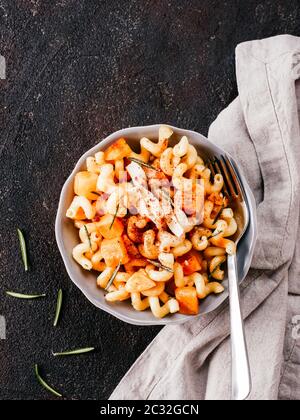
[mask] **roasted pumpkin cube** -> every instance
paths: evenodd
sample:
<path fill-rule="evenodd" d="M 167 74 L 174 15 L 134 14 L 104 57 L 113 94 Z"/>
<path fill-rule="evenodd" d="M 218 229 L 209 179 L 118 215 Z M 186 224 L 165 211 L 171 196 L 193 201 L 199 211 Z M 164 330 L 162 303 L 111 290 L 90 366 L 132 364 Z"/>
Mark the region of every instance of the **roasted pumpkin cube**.
<path fill-rule="evenodd" d="M 74 215 L 74 220 L 79 221 L 86 220 L 86 217 L 85 213 L 82 208 L 78 208 L 78 209 L 75 216 Z"/>
<path fill-rule="evenodd" d="M 124 230 L 124 226 L 121 220 L 117 218 L 116 217 L 114 221 L 114 216 L 109 214 L 105 214 L 100 220 L 97 225 L 100 233 L 106 239 L 112 239 L 117 238 L 122 236 Z"/>
<path fill-rule="evenodd" d="M 192 274 L 201 270 L 202 266 L 202 258 L 199 252 L 193 250 L 183 256 L 178 258 L 176 261 L 182 265 L 185 277 L 186 276 L 188 276 Z"/>
<path fill-rule="evenodd" d="M 121 264 L 128 264 L 129 260 L 125 245 L 121 237 L 117 238 L 111 239 L 103 239 L 101 246 L 101 252 L 107 266 L 110 267 L 116 267 L 121 261 Z"/>
<path fill-rule="evenodd" d="M 147 275 L 144 270 L 139 270 L 139 271 L 133 274 L 129 279 L 126 284 L 126 288 L 127 292 L 132 293 L 141 292 L 152 289 L 152 288 L 156 286 L 156 283 L 150 279 Z"/>
<path fill-rule="evenodd" d="M 132 153 L 131 149 L 124 138 L 120 138 L 106 150 L 104 156 L 106 161 L 114 161 L 126 158 L 127 157 Z"/>
<path fill-rule="evenodd" d="M 199 312 L 199 301 L 197 296 L 197 292 L 195 287 L 184 287 L 182 288 L 177 288 L 175 292 L 175 297 L 179 304 L 181 314 L 192 315 L 197 315 Z"/>
<path fill-rule="evenodd" d="M 95 193 L 97 189 L 97 185 L 98 175 L 87 171 L 83 171 L 76 174 L 74 184 L 74 190 L 75 194 L 79 196 L 83 196 L 91 200 L 97 200 L 98 196 Z"/>

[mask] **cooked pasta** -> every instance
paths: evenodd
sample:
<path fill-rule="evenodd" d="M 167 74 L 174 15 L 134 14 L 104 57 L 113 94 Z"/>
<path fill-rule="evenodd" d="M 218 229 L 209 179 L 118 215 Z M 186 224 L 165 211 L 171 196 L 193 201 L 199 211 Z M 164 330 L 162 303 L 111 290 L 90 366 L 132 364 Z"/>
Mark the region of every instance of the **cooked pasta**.
<path fill-rule="evenodd" d="M 76 174 L 74 185 L 74 197 L 65 215 L 72 220 L 77 231 L 79 240 L 73 251 L 73 258 L 83 269 L 98 272 L 96 282 L 98 287 L 107 291 L 104 299 L 111 304 L 124 301 L 130 301 L 135 311 L 151 310 L 154 317 L 161 318 L 178 312 L 183 314 L 192 315 L 199 313 L 199 303 L 209 295 L 222 293 L 224 289 L 221 283 L 225 275 L 224 264 L 228 256 L 236 253 L 236 244 L 232 238 L 238 229 L 233 209 L 228 206 L 228 200 L 223 192 L 224 182 L 221 174 L 213 175 L 186 136 L 182 137 L 175 146 L 171 146 L 173 132 L 168 126 L 160 126 L 157 141 L 142 137 L 140 153 L 133 151 L 123 137 L 105 149 L 86 159 L 86 170 Z"/>

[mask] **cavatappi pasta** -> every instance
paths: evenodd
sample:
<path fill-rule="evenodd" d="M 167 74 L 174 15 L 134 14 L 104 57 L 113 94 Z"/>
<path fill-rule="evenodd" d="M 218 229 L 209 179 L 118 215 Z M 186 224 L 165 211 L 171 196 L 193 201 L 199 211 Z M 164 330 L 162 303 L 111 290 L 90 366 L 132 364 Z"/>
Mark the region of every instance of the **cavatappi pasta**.
<path fill-rule="evenodd" d="M 236 245 L 231 238 L 238 229 L 233 210 L 229 208 L 227 198 L 223 193 L 223 177 L 219 173 L 212 179 L 209 169 L 185 136 L 172 148 L 169 143 L 174 133 L 168 126 L 160 126 L 157 142 L 143 137 L 140 141 L 140 153 L 134 152 L 122 137 L 106 150 L 88 158 L 85 171 L 77 173 L 74 184 L 74 198 L 67 212 L 67 217 L 73 220 L 79 234 L 79 242 L 73 251 L 74 260 L 84 269 L 98 271 L 97 286 L 107 291 L 106 300 L 112 303 L 129 300 L 136 311 L 151 310 L 155 317 L 160 318 L 177 312 L 190 315 L 199 314 L 199 301 L 210 295 L 222 293 L 224 289 L 221 283 L 224 278 L 223 266 L 228 254 L 236 253 Z"/>

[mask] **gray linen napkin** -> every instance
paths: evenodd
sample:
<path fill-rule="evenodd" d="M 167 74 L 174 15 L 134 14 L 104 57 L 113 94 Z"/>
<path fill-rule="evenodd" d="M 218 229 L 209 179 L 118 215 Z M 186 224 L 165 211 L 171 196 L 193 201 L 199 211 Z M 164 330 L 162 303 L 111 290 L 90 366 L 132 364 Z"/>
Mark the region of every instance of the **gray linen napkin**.
<path fill-rule="evenodd" d="M 259 237 L 251 269 L 242 287 L 242 301 L 253 382 L 251 400 L 300 399 L 300 331 L 296 324 L 300 310 L 300 247 L 299 243 L 300 149 L 299 115 L 300 101 L 300 38 L 285 35 L 265 40 L 243 43 L 237 47 L 236 62 L 239 96 L 217 119 L 210 128 L 209 138 L 233 155 L 239 163 L 255 195 L 258 211 Z M 228 301 L 222 307 L 198 320 L 192 320 L 183 325 L 165 327 L 136 362 L 120 383 L 110 399 L 204 400 L 222 400 L 230 398 L 230 335 Z"/>

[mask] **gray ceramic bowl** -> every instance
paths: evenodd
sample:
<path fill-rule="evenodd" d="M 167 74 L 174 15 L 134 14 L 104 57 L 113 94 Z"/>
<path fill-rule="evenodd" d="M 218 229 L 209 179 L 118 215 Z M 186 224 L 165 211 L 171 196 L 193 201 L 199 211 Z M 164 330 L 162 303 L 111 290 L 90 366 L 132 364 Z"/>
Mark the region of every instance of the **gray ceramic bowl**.
<path fill-rule="evenodd" d="M 162 325 L 184 323 L 193 317 L 179 314 L 171 315 L 161 320 L 155 319 L 150 310 L 138 312 L 133 309 L 129 302 L 125 302 L 112 304 L 105 301 L 104 292 L 96 287 L 96 273 L 83 270 L 72 258 L 72 249 L 78 242 L 78 231 L 74 227 L 73 222 L 66 218 L 66 212 L 73 198 L 73 185 L 75 174 L 79 171 L 85 169 L 85 162 L 87 157 L 107 148 L 120 137 L 125 137 L 133 149 L 139 150 L 139 140 L 143 137 L 157 139 L 160 125 L 147 126 L 123 129 L 111 135 L 87 152 L 79 161 L 62 189 L 55 227 L 57 243 L 70 278 L 84 294 L 91 303 L 123 321 L 131 324 L 144 326 L 151 325 Z M 254 198 L 249 186 L 233 159 L 247 196 L 250 213 L 250 224 L 247 231 L 238 248 L 238 270 L 240 281 L 244 280 L 250 267 L 257 235 L 256 207 Z M 201 135 L 195 132 L 171 127 L 174 132 L 173 145 L 185 134 L 198 150 L 201 156 L 206 157 L 219 156 L 226 153 Z M 228 296 L 228 282 L 225 278 L 224 285 L 226 290 L 222 295 L 210 296 L 201 302 L 199 314 L 195 318 L 212 311 L 221 305 Z"/>

